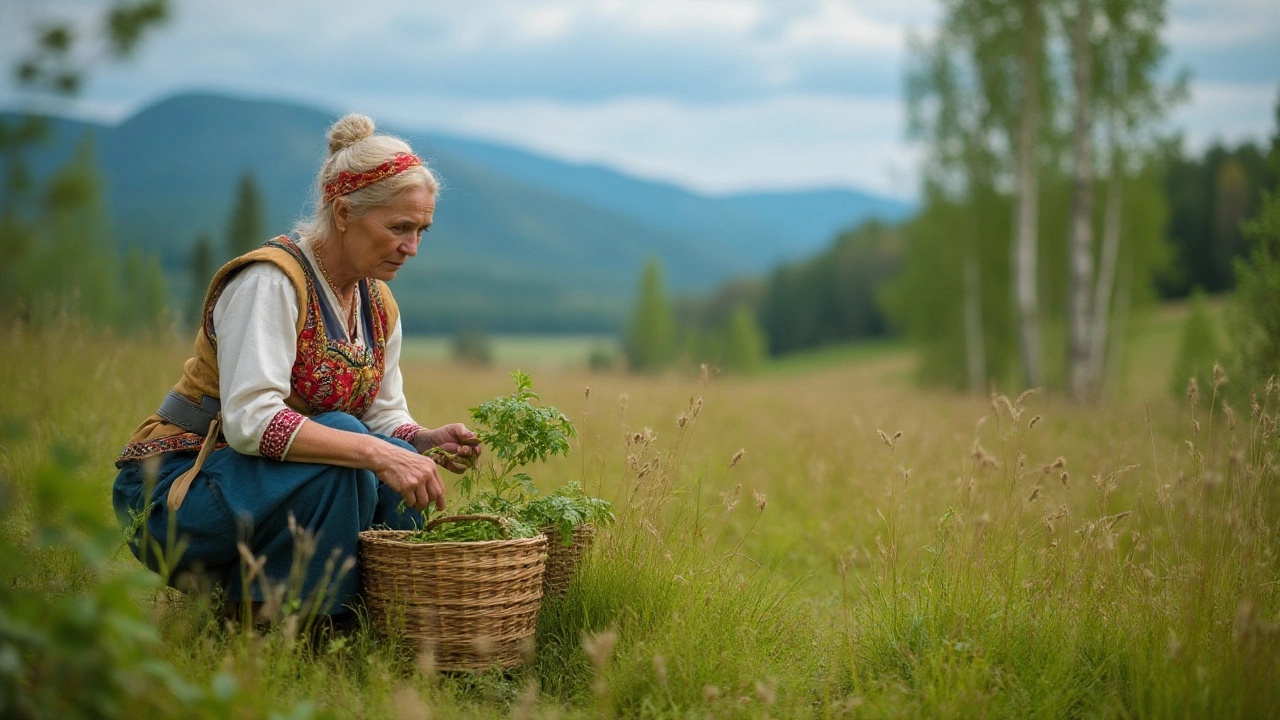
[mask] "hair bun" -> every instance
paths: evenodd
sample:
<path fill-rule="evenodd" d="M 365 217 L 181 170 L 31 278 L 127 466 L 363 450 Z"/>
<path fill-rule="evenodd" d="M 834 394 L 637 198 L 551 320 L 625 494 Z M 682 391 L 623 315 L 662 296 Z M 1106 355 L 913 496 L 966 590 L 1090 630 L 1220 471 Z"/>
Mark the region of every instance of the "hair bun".
<path fill-rule="evenodd" d="M 328 133 L 328 147 L 331 155 L 357 142 L 373 136 L 375 129 L 375 125 L 372 119 L 362 114 L 352 113 L 341 118 L 331 127 Z"/>

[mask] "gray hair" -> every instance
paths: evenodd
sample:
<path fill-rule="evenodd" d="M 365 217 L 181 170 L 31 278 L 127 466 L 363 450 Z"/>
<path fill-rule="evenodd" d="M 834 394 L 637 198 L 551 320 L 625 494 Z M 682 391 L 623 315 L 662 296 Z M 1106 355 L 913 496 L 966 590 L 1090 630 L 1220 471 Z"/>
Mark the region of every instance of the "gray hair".
<path fill-rule="evenodd" d="M 340 118 L 328 131 L 328 154 L 317 177 L 313 191 L 317 199 L 313 213 L 296 224 L 293 231 L 297 236 L 323 242 L 336 231 L 333 207 L 335 200 L 326 202 L 324 198 L 324 186 L 343 172 L 359 173 L 368 171 L 400 154 L 412 154 L 413 150 L 401 139 L 385 134 L 375 135 L 375 124 L 368 116 L 353 113 Z M 400 193 L 419 186 L 436 195 L 440 188 L 440 182 L 425 163 L 421 166 L 416 166 L 343 196 L 355 216 L 362 217 L 375 208 L 389 203 Z"/>

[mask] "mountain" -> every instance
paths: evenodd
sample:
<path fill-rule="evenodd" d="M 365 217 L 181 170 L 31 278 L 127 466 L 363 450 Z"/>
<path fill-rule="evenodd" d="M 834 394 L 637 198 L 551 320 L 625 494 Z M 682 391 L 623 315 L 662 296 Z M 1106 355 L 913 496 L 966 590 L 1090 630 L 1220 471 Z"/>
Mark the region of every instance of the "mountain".
<path fill-rule="evenodd" d="M 910 211 L 903 204 L 846 191 L 761 194 L 707 197 L 670 185 L 636 179 L 605 168 L 563 162 L 492 143 L 388 127 L 387 131 L 409 138 L 444 181 L 434 225 L 416 259 L 408 264 L 393 284 L 408 332 L 441 332 L 469 326 L 504 331 L 612 331 L 623 323 L 642 261 L 654 254 L 663 260 L 669 285 L 677 292 L 706 291 L 731 276 L 762 272 L 778 261 L 808 254 L 825 244 L 841 228 L 872 216 L 894 219 Z M 113 127 L 57 118 L 52 141 L 32 156 L 32 167 L 46 172 L 64 162 L 86 132 L 91 132 L 104 177 L 117 240 L 158 252 L 177 292 L 184 289 L 186 257 L 197 233 L 209 232 L 220 246 L 234 185 L 243 172 L 253 172 L 263 193 L 268 227 L 286 233 L 311 200 L 310 186 L 324 150 L 324 132 L 336 116 L 324 111 L 288 103 L 189 93 L 164 99 Z"/>

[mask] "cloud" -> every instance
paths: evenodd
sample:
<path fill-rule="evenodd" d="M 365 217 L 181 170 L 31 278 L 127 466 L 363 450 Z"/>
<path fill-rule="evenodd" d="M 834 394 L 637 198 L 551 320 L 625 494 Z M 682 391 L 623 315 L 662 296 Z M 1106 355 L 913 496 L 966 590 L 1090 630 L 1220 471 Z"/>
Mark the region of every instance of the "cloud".
<path fill-rule="evenodd" d="M 566 103 L 548 100 L 497 102 L 438 97 L 390 106 L 374 97 L 354 99 L 359 107 L 368 109 L 381 105 L 377 115 L 384 124 L 494 139 L 574 161 L 607 165 L 639 176 L 676 183 L 708 193 L 757 189 L 810 187 L 820 185 L 863 188 L 901 197 L 914 196 L 914 154 L 902 139 L 903 107 L 894 99 L 860 99 L 829 95 L 794 94 L 729 103 L 703 104 L 657 97 L 621 99 L 589 103 Z"/>
<path fill-rule="evenodd" d="M 1211 83 L 1193 82 L 1190 87 L 1190 101 L 1174 112 L 1167 123 L 1170 127 L 1183 129 L 1189 149 L 1197 153 L 1216 141 L 1233 144 L 1269 137 L 1276 132 L 1274 110 L 1280 99 L 1280 87 L 1273 84 Z"/>
<path fill-rule="evenodd" d="M 468 0 L 461 2 L 310 0 L 174 0 L 174 20 L 145 41 L 137 57 L 122 65 L 96 66 L 78 107 L 82 114 L 114 119 L 168 93 L 195 88 L 300 100 L 335 109 L 361 109 L 409 128 L 431 128 L 518 144 L 561 157 L 599 163 L 708 191 L 821 184 L 858 185 L 902 195 L 912 194 L 915 153 L 903 140 L 903 78 L 908 30 L 927 33 L 937 25 L 943 6 L 938 0 Z M 1193 99 L 1171 118 L 1193 142 L 1269 135 L 1280 69 L 1274 61 L 1280 42 L 1280 4 L 1273 0 L 1172 0 L 1168 8 L 1170 54 L 1165 70 L 1188 66 L 1193 72 Z M 38 11 L 81 13 L 91 0 L 42 0 L 41 4 L 0 2 L 0 69 L 10 67 L 29 38 L 21 31 Z M 0 80 L 0 101 L 13 95 L 8 74 Z"/>

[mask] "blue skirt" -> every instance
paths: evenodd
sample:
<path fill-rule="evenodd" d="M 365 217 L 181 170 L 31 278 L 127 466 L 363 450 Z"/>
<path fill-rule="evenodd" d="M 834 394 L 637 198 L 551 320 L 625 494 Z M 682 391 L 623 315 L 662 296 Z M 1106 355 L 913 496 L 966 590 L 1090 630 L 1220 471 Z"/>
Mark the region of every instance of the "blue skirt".
<path fill-rule="evenodd" d="M 162 455 L 150 497 L 146 497 L 146 463 L 130 462 L 121 469 L 114 484 L 113 503 L 134 555 L 154 571 L 167 573 L 171 584 L 221 586 L 228 600 L 265 602 L 271 599 L 302 604 L 326 615 L 346 612 L 359 589 L 359 574 L 354 564 L 359 532 L 377 525 L 397 529 L 415 529 L 423 524 L 422 514 L 402 505 L 402 498 L 367 470 L 246 456 L 226 447 L 209 455 L 176 513 L 170 513 L 165 502 L 172 482 L 195 464 L 196 452 L 173 452 Z M 333 411 L 309 419 L 327 427 L 369 435 L 410 450 L 415 448 L 400 439 L 374 434 L 352 415 Z M 143 523 L 151 541 L 144 542 Z"/>

